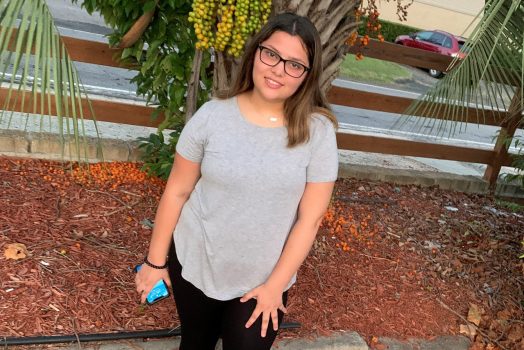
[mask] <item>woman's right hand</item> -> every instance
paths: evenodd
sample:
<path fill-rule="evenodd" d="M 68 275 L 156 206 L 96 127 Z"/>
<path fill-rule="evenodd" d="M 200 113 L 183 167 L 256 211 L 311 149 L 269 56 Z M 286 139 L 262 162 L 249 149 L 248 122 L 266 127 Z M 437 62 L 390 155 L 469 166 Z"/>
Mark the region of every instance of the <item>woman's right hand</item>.
<path fill-rule="evenodd" d="M 136 274 L 135 279 L 136 289 L 140 296 L 140 301 L 142 304 L 145 303 L 147 296 L 157 282 L 162 279 L 168 287 L 171 287 L 171 283 L 169 275 L 167 269 L 155 269 L 145 264 L 143 264 L 140 270 Z"/>

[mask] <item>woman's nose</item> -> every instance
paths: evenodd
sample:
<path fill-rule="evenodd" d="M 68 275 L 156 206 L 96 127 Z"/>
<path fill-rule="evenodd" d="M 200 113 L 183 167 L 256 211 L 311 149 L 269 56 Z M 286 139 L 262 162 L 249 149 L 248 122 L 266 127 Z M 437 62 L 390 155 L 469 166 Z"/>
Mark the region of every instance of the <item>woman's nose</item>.
<path fill-rule="evenodd" d="M 285 66 L 284 68 L 285 63 L 284 61 L 280 61 L 279 63 L 272 67 L 272 72 L 281 76 L 285 73 Z"/>

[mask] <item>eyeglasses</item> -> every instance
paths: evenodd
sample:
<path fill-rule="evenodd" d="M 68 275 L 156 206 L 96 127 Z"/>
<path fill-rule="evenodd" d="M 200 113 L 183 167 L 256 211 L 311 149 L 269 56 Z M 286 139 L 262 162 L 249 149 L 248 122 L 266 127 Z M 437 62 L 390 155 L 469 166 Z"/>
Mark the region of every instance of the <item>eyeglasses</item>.
<path fill-rule="evenodd" d="M 277 65 L 282 61 L 284 62 L 284 71 L 290 76 L 296 78 L 300 78 L 305 72 L 311 69 L 302 64 L 292 60 L 288 60 L 284 59 L 278 54 L 274 51 L 266 47 L 259 45 L 258 47 L 260 51 L 260 60 L 265 64 L 273 67 Z"/>

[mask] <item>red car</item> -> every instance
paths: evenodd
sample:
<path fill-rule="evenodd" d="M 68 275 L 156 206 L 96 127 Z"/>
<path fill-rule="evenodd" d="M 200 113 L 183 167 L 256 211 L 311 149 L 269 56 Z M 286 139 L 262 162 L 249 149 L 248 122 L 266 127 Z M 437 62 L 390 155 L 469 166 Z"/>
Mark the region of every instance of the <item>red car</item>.
<path fill-rule="evenodd" d="M 460 58 L 464 58 L 465 54 L 459 51 L 465 43 L 466 39 L 449 33 L 444 31 L 435 30 L 433 31 L 423 31 L 406 35 L 401 35 L 396 38 L 395 43 L 411 47 L 417 48 L 442 54 L 454 57 L 459 56 Z M 442 72 L 435 69 L 430 69 L 429 74 L 433 77 L 438 78 L 442 76 Z"/>

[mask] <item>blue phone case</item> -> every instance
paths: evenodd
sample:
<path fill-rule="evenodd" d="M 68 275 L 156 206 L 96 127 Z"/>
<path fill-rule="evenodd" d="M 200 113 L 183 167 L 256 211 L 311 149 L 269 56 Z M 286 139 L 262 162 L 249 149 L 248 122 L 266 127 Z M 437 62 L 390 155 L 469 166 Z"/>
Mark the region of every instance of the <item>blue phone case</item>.
<path fill-rule="evenodd" d="M 167 287 L 167 286 L 163 280 L 159 280 L 148 294 L 146 298 L 146 301 L 148 305 L 154 304 L 155 303 L 169 296 L 169 291 Z M 135 272 L 137 272 L 141 269 L 142 265 L 137 265 L 135 268 Z"/>

